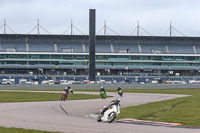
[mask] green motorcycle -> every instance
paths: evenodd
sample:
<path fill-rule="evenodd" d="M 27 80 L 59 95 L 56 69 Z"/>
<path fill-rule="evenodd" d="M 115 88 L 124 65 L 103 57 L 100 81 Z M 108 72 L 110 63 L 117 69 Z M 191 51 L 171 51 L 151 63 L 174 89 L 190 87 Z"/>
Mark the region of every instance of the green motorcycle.
<path fill-rule="evenodd" d="M 101 90 L 100 95 L 102 99 L 106 99 L 106 94 L 103 90 L 102 92 Z"/>

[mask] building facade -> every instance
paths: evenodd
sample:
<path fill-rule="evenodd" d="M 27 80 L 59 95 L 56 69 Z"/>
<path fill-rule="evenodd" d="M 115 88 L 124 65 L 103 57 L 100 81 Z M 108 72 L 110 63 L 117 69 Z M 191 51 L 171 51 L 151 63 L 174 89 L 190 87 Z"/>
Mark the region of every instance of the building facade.
<path fill-rule="evenodd" d="M 147 36 L 96 36 L 96 61 L 96 75 L 129 76 L 199 76 L 200 64 L 200 37 L 163 37 L 155 36 L 157 37 Z M 23 34 L 19 35 L 13 34 L 0 34 L 0 74 L 29 74 L 30 72 L 36 75 L 88 75 L 89 65 L 89 36 L 85 35 L 27 35 Z"/>

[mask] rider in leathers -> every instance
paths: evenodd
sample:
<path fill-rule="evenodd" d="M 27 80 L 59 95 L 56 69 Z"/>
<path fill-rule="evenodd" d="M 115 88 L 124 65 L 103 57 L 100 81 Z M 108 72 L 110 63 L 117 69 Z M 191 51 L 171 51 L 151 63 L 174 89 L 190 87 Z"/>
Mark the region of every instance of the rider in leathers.
<path fill-rule="evenodd" d="M 106 100 L 106 94 L 105 90 L 103 86 L 102 87 L 101 85 L 100 92 L 104 92 L 105 94 L 104 100 L 105 98 Z M 103 99 L 103 98 L 102 97 L 102 99 Z"/>
<path fill-rule="evenodd" d="M 64 101 L 67 100 L 68 95 L 69 93 L 69 89 L 71 89 L 71 87 L 65 87 L 64 91 L 62 92 L 66 94 L 65 95 Z"/>
<path fill-rule="evenodd" d="M 102 91 L 106 94 L 105 90 L 103 86 L 101 86 L 100 91 L 101 92 Z"/>
<path fill-rule="evenodd" d="M 117 91 L 120 96 L 120 93 L 119 92 L 123 90 L 120 88 L 122 87 L 118 86 Z M 121 95 L 121 97 L 122 97 L 122 96 Z"/>
<path fill-rule="evenodd" d="M 103 108 L 105 109 L 101 110 L 103 111 L 99 113 L 103 116 L 105 111 L 109 109 L 108 108 L 112 106 L 113 105 L 118 105 L 120 103 L 120 99 L 118 98 L 116 99 L 112 101 L 111 101 L 109 105 Z"/>

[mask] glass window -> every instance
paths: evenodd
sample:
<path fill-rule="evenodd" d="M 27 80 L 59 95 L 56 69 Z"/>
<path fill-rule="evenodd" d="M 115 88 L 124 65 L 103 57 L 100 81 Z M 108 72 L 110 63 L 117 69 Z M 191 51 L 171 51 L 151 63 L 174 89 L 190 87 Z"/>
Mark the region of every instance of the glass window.
<path fill-rule="evenodd" d="M 42 59 L 46 59 L 46 55 L 39 55 L 39 58 Z"/>
<path fill-rule="evenodd" d="M 38 64 L 38 61 L 29 61 L 28 64 L 30 65 L 34 65 Z"/>
<path fill-rule="evenodd" d="M 151 57 L 149 56 L 140 56 L 140 60 L 151 60 Z"/>
<path fill-rule="evenodd" d="M 131 56 L 131 60 L 140 60 L 140 56 Z"/>
<path fill-rule="evenodd" d="M 25 61 L 17 61 L 16 64 L 27 65 L 27 62 Z"/>
<path fill-rule="evenodd" d="M 29 55 L 30 59 L 39 59 L 39 55 Z"/>
<path fill-rule="evenodd" d="M 160 56 L 154 56 L 153 55 L 152 60 L 162 60 L 162 57 Z"/>
<path fill-rule="evenodd" d="M 97 57 L 96 55 L 96 60 L 107 60 L 108 59 L 107 56 L 102 55 L 98 55 Z M 89 55 L 88 58 L 85 59 L 89 59 Z M 110 56 L 109 58 L 111 58 Z"/>
<path fill-rule="evenodd" d="M 39 61 L 38 64 L 50 64 L 50 62 L 48 61 Z"/>
<path fill-rule="evenodd" d="M 51 59 L 61 59 L 61 55 L 51 55 Z"/>
<path fill-rule="evenodd" d="M 16 61 L 5 61 L 5 64 L 16 64 Z"/>
<path fill-rule="evenodd" d="M 62 59 L 67 59 L 65 60 L 72 59 L 73 59 L 73 55 L 62 55 Z"/>
<path fill-rule="evenodd" d="M 85 58 L 85 56 L 81 55 L 75 55 L 74 59 L 80 60 L 84 60 Z"/>

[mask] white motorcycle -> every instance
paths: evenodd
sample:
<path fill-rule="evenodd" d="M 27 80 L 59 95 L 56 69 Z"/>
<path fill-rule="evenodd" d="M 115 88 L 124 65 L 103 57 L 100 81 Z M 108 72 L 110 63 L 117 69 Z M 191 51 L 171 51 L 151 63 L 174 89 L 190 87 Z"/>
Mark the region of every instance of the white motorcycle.
<path fill-rule="evenodd" d="M 123 91 L 121 90 L 119 90 L 118 93 L 122 98 L 123 95 Z"/>
<path fill-rule="evenodd" d="M 105 121 L 109 123 L 113 122 L 117 116 L 118 115 L 120 114 L 120 104 L 116 104 L 118 105 L 113 105 L 110 107 L 105 111 L 103 117 L 101 113 L 103 111 L 101 110 L 100 109 L 100 114 L 98 115 L 97 120 L 98 122 Z"/>

